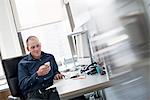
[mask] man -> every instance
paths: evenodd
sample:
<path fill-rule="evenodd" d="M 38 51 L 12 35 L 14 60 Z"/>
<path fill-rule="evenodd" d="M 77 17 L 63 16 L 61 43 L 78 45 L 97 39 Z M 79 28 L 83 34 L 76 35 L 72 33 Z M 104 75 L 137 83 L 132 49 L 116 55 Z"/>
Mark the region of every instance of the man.
<path fill-rule="evenodd" d="M 37 37 L 33 36 L 29 36 L 26 41 L 27 47 L 27 49 L 30 53 L 21 60 L 18 65 L 18 73 L 19 85 L 23 95 L 27 97 L 27 100 L 58 100 L 59 98 L 58 94 L 55 88 L 54 89 L 46 90 L 45 89 L 50 86 L 53 85 L 53 79 L 57 79 L 55 80 L 62 79 L 63 77 L 63 75 L 58 71 L 58 67 L 55 60 L 54 56 L 50 54 L 46 53 L 45 54 L 42 50 L 41 52 L 41 44 L 38 39 Z M 55 93 L 58 98 L 56 97 L 53 98 L 52 95 L 53 97 L 52 93 Z"/>

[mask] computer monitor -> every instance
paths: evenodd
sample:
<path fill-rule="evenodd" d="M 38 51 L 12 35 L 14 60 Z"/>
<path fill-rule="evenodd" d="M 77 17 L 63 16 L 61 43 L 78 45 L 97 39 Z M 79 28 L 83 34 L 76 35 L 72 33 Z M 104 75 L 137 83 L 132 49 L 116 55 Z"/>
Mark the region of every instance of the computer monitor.
<path fill-rule="evenodd" d="M 92 57 L 90 45 L 88 36 L 88 32 L 86 31 L 81 31 L 79 32 L 75 32 L 68 35 L 69 44 L 70 46 L 73 59 L 77 59 L 76 62 L 78 65 L 87 65 L 91 64 L 92 60 Z"/>

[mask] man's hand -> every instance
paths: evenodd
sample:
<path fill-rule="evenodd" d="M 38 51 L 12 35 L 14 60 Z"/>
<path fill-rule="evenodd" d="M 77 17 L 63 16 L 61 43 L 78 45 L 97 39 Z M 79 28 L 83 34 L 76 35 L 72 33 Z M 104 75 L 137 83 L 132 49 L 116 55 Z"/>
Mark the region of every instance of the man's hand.
<path fill-rule="evenodd" d="M 37 72 L 38 76 L 43 76 L 47 74 L 48 74 L 51 69 L 51 67 L 47 65 L 44 65 L 40 66 Z"/>
<path fill-rule="evenodd" d="M 54 80 L 64 79 L 62 78 L 65 76 L 59 73 L 54 76 Z"/>

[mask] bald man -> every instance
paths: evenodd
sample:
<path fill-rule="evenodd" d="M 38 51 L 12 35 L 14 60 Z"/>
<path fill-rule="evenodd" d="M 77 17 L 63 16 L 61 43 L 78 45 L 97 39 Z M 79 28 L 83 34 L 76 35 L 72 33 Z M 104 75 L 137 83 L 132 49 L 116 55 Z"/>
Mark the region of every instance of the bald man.
<path fill-rule="evenodd" d="M 39 40 L 36 36 L 29 36 L 26 41 L 27 47 L 27 49 L 30 53 L 21 60 L 18 65 L 18 72 L 19 86 L 21 90 L 23 95 L 25 96 L 27 100 L 59 100 L 59 98 L 57 90 L 55 88 L 48 90 L 44 90 L 48 87 L 52 85 L 53 85 L 53 80 L 56 79 L 56 80 L 64 78 L 63 77 L 63 75 L 58 71 L 58 67 L 55 60 L 54 56 L 51 54 L 45 53 L 42 51 L 41 50 L 41 44 Z M 55 94 L 55 96 L 50 94 Z"/>

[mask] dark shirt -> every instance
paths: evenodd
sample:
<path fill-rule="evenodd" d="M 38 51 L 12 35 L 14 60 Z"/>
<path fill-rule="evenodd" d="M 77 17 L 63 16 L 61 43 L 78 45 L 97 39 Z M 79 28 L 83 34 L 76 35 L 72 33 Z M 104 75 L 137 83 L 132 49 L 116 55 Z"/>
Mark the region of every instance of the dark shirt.
<path fill-rule="evenodd" d="M 27 95 L 28 92 L 37 91 L 39 89 L 44 89 L 52 85 L 53 83 L 54 76 L 58 73 L 59 73 L 57 64 L 56 63 L 55 59 L 53 55 L 42 52 L 41 55 L 40 59 L 34 59 L 31 55 L 31 54 L 28 55 L 21 60 L 18 65 L 18 73 L 19 85 L 23 95 Z M 50 62 L 51 69 L 49 73 L 47 75 L 43 76 L 38 76 L 36 72 L 40 66 L 44 64 L 45 63 L 47 62 Z"/>

